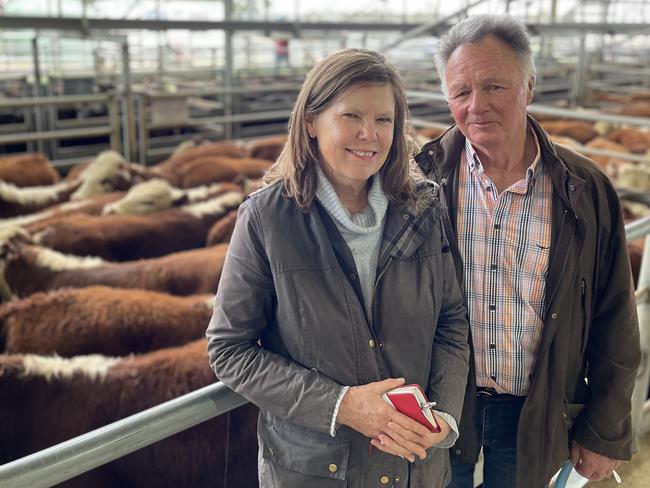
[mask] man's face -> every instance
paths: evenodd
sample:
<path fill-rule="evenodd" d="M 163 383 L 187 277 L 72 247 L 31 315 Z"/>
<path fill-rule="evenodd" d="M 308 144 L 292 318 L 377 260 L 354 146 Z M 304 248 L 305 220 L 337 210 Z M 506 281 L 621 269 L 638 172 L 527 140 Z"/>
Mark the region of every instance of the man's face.
<path fill-rule="evenodd" d="M 513 50 L 499 39 L 489 36 L 475 43 L 461 45 L 452 54 L 447 63 L 445 74 L 448 93 L 448 105 L 459 128 L 476 149 L 487 151 L 506 148 L 510 142 L 518 140 L 526 133 L 526 108 L 533 98 L 534 76 L 525 81 L 522 69 Z"/>

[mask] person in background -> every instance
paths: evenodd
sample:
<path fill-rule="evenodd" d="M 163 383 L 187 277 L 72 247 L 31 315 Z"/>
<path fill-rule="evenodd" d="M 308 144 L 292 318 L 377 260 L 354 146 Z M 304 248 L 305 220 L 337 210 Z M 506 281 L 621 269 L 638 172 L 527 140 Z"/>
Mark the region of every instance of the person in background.
<path fill-rule="evenodd" d="M 474 464 L 482 446 L 484 456 L 483 487 L 488 488 L 542 488 L 569 455 L 579 473 L 593 481 L 609 476 L 619 463 L 631 457 L 630 401 L 640 356 L 637 317 L 621 208 L 610 181 L 593 162 L 564 147 L 552 143 L 542 128 L 527 112 L 535 87 L 535 69 L 526 27 L 508 15 L 483 15 L 468 18 L 451 28 L 440 40 L 435 60 L 455 125 L 414 157 L 426 175 L 441 185 L 453 224 L 452 247 L 461 257 L 458 274 L 463 280 L 468 303 L 473 354 L 459 438 L 452 452 L 452 488 L 471 488 Z"/>
<path fill-rule="evenodd" d="M 414 488 L 443 487 L 449 479 L 448 447 L 455 441 L 468 371 L 467 313 L 446 235 L 449 225 L 435 185 L 426 180 L 409 165 L 404 130 L 408 110 L 402 82 L 397 70 L 376 52 L 350 49 L 334 53 L 318 63 L 309 73 L 292 111 L 287 145 L 266 178 L 267 185 L 242 203 L 217 294 L 213 316 L 207 331 L 210 362 L 219 379 L 259 407 L 259 478 L 261 487 L 351 487 L 402 486 Z M 442 429 L 436 434 L 390 406 L 381 395 L 406 383 L 419 385 L 436 404 L 434 414 Z"/>

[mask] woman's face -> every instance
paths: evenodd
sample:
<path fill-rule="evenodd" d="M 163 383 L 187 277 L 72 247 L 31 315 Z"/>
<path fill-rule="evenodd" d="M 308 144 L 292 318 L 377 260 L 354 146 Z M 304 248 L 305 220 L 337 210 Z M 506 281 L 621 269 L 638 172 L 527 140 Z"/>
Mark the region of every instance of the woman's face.
<path fill-rule="evenodd" d="M 316 138 L 320 154 L 321 167 L 332 183 L 334 187 L 359 187 L 380 170 L 386 160 L 393 141 L 395 110 L 395 99 L 392 86 L 388 83 L 382 84 L 352 86 L 345 91 L 326 109 L 315 116 L 306 118 L 307 129 L 310 136 Z"/>

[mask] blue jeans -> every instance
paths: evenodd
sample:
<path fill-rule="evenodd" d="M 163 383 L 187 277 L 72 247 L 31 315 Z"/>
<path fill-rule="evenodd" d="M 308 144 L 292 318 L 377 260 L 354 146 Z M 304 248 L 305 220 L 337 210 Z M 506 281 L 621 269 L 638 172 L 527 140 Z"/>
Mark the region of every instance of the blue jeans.
<path fill-rule="evenodd" d="M 477 417 L 474 422 L 479 441 L 482 445 L 484 461 L 483 468 L 483 488 L 514 488 L 516 481 L 516 454 L 517 428 L 524 397 L 506 397 L 486 398 L 477 396 Z M 452 454 L 451 458 L 452 480 L 448 488 L 473 488 L 473 476 L 475 464 L 460 463 Z"/>

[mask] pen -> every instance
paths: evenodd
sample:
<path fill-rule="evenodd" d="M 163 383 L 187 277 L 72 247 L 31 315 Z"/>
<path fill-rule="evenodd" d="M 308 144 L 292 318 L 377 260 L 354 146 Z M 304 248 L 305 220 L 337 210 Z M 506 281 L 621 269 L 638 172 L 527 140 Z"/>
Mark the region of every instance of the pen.
<path fill-rule="evenodd" d="M 434 402 L 422 403 L 420 404 L 420 408 L 423 410 L 430 409 L 434 408 L 437 404 L 437 402 L 433 401 Z"/>

